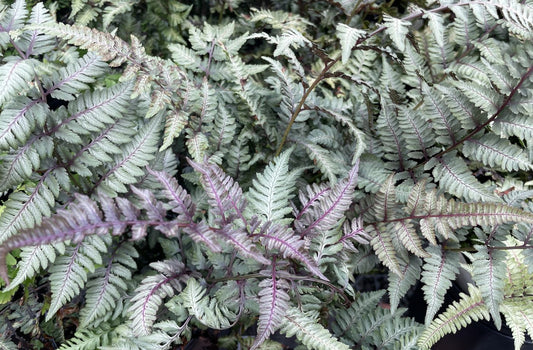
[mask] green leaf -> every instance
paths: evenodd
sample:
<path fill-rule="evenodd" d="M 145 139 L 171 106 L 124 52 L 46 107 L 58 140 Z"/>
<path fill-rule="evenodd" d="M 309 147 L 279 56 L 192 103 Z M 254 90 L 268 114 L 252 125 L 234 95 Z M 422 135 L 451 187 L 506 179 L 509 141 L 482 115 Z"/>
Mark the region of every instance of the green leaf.
<path fill-rule="evenodd" d="M 386 26 L 385 32 L 389 35 L 396 46 L 400 51 L 404 51 L 406 46 L 405 41 L 406 43 L 406 37 L 409 31 L 408 27 L 412 24 L 410 22 L 395 18 L 385 14 L 383 18 L 385 22 L 385 28 Z"/>
<path fill-rule="evenodd" d="M 290 172 L 288 165 L 292 150 L 287 150 L 270 162 L 262 173 L 257 174 L 257 179 L 253 180 L 252 185 L 247 196 L 250 202 L 250 208 L 254 214 L 267 221 L 276 222 L 282 224 L 288 224 L 292 219 L 286 218 L 287 214 L 291 213 L 292 209 L 289 204 L 289 200 L 294 197 L 294 193 L 296 182 L 301 172 L 299 170 Z"/>
<path fill-rule="evenodd" d="M 460 329 L 473 322 L 481 319 L 490 320 L 489 312 L 484 304 L 479 290 L 470 284 L 468 288 L 469 294 L 460 293 L 461 300 L 452 303 L 443 314 L 439 315 L 425 330 L 419 338 L 418 345 L 423 349 L 429 349 L 441 338 L 446 334 L 455 333 Z"/>
<path fill-rule="evenodd" d="M 317 322 L 316 315 L 300 311 L 298 308 L 291 307 L 287 311 L 282 325 L 280 331 L 288 337 L 295 336 L 304 345 L 309 349 L 324 350 L 348 350 L 349 346 L 339 341 L 325 328 L 321 324 Z"/>
<path fill-rule="evenodd" d="M 499 308 L 504 298 L 504 293 L 506 270 L 505 260 L 506 256 L 505 252 L 501 250 L 488 250 L 486 246 L 476 246 L 477 252 L 472 255 L 473 263 L 472 277 L 478 288 L 497 328 L 501 329 L 501 320 Z"/>
<path fill-rule="evenodd" d="M 365 30 L 356 29 L 341 23 L 339 23 L 336 28 L 337 33 L 336 34 L 340 40 L 342 56 L 342 63 L 346 64 L 350 58 L 351 52 L 354 47 L 359 39 L 363 38 L 366 34 Z"/>
<path fill-rule="evenodd" d="M 24 59 L 12 56 L 4 58 L 4 62 L 0 67 L 0 86 L 3 86 L 0 90 L 0 106 L 3 106 L 5 103 L 18 94 L 22 93 L 30 87 L 29 83 L 34 77 L 33 61 L 28 59 Z"/>
<path fill-rule="evenodd" d="M 440 246 L 429 246 L 426 250 L 431 256 L 424 260 L 422 275 L 424 298 L 428 305 L 424 324 L 429 325 L 440 308 L 443 302 L 446 291 L 450 288 L 455 277 L 459 272 L 459 253 L 451 251 L 443 251 Z"/>

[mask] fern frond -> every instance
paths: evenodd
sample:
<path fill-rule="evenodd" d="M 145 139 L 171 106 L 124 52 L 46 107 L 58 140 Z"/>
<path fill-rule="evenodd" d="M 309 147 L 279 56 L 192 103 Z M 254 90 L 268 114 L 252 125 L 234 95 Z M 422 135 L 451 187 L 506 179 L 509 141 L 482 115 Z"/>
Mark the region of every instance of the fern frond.
<path fill-rule="evenodd" d="M 361 293 L 348 308 L 335 309 L 333 315 L 334 315 L 331 327 L 335 334 L 343 340 L 349 338 L 353 342 L 361 337 L 361 334 L 358 334 L 358 330 L 354 325 L 358 324 L 361 318 L 374 310 L 386 292 L 383 290 L 379 290 L 377 291 Z"/>
<path fill-rule="evenodd" d="M 164 171 L 156 171 L 147 167 L 147 171 L 157 179 L 163 188 L 163 195 L 170 201 L 171 209 L 174 213 L 178 214 L 177 220 L 180 222 L 187 223 L 191 222 L 195 212 L 195 205 L 192 201 L 191 196 L 179 185 L 177 180 Z"/>
<path fill-rule="evenodd" d="M 451 6 L 450 9 L 456 17 L 454 20 L 452 27 L 452 34 L 450 35 L 458 45 L 466 47 L 471 45 L 479 36 L 480 30 L 477 25 L 475 16 L 471 16 L 467 8 L 460 6 Z"/>
<path fill-rule="evenodd" d="M 358 178 L 358 187 L 362 188 L 371 193 L 376 193 L 381 187 L 385 182 L 390 175 L 391 175 L 391 171 L 385 168 L 385 162 L 379 158 L 373 155 L 364 153 L 360 159 L 360 168 Z"/>
<path fill-rule="evenodd" d="M 412 24 L 411 23 L 397 18 L 392 17 L 388 15 L 384 15 L 385 28 L 385 32 L 389 35 L 396 46 L 400 51 L 405 51 L 405 46 L 406 37 L 409 31 L 408 27 Z"/>
<path fill-rule="evenodd" d="M 361 314 L 355 325 L 356 330 L 351 330 L 347 335 L 351 336 L 352 341 L 364 346 L 370 346 L 388 348 L 397 348 L 405 343 L 413 342 L 421 328 L 413 319 L 400 317 L 405 310 L 401 308 L 394 313 L 380 307 L 375 306 L 373 309 Z"/>
<path fill-rule="evenodd" d="M 514 344 L 515 350 L 521 349 L 525 341 L 525 333 L 527 332 L 530 338 L 533 334 L 533 311 L 530 306 L 532 301 L 530 297 L 529 300 L 514 300 L 511 298 L 500 305 L 500 312 L 504 315 L 507 326 L 510 328 L 514 339 Z"/>
<path fill-rule="evenodd" d="M 302 227 L 301 232 L 297 232 L 302 236 L 313 235 L 318 232 L 331 230 L 338 226 L 344 219 L 344 214 L 349 207 L 352 201 L 352 196 L 356 185 L 359 161 L 357 162 L 346 177 L 337 183 L 331 190 L 324 193 L 324 195 L 317 198 L 318 202 L 313 207 L 313 212 L 305 211 L 303 214 L 302 222 L 309 222 L 306 228 Z"/>
<path fill-rule="evenodd" d="M 309 248 L 310 252 L 312 252 L 313 259 L 320 267 L 326 267 L 328 263 L 337 262 L 338 255 L 342 253 L 344 247 L 341 241 L 342 237 L 342 233 L 339 226 L 337 228 L 326 231 L 318 231 L 312 236 Z"/>
<path fill-rule="evenodd" d="M 5 191 L 11 189 L 15 186 L 22 183 L 32 177 L 33 172 L 40 168 L 42 160 L 51 157 L 54 146 L 52 138 L 45 136 L 44 137 L 34 138 L 27 144 L 22 147 L 11 150 L 3 156 L 3 161 L 0 165 L 0 191 Z"/>
<path fill-rule="evenodd" d="M 490 320 L 489 312 L 483 302 L 481 294 L 477 288 L 470 285 L 468 286 L 469 294 L 460 293 L 461 300 L 453 303 L 449 306 L 447 310 L 431 323 L 421 335 L 417 344 L 423 349 L 429 349 L 441 338 L 446 334 L 454 333 L 459 329 L 473 322 L 481 319 Z"/>
<path fill-rule="evenodd" d="M 69 240 L 75 244 L 79 243 L 88 235 L 104 235 L 112 228 L 114 234 L 121 234 L 129 224 L 133 230 L 146 227 L 145 222 L 137 219 L 136 210 L 131 203 L 124 199 L 117 198 L 121 212 L 129 221 L 125 223 L 121 217 L 113 201 L 105 196 L 101 196 L 102 208 L 106 217 L 105 222 L 102 213 L 94 201 L 85 195 L 75 194 L 76 201 L 70 204 L 67 209 L 59 209 L 55 215 L 42 221 L 39 226 L 32 229 L 19 230 L 16 235 L 9 237 L 0 247 L 0 276 L 8 282 L 5 260 L 7 253 L 16 248 L 27 246 L 40 245 Z"/>
<path fill-rule="evenodd" d="M 258 294 L 259 300 L 259 317 L 257 331 L 257 335 L 251 348 L 250 349 L 257 349 L 272 334 L 280 327 L 284 320 L 285 312 L 289 309 L 290 303 L 289 305 L 290 298 L 287 292 L 289 288 L 289 284 L 284 280 L 276 278 L 276 273 L 275 268 L 276 264 L 272 264 L 272 271 L 268 271 L 272 273 L 272 279 L 265 279 L 259 283 L 258 287 L 261 289 Z"/>
<path fill-rule="evenodd" d="M 259 252 L 257 250 L 256 245 L 251 239 L 247 232 L 241 228 L 232 228 L 230 223 L 220 229 L 216 230 L 217 234 L 222 236 L 225 240 L 231 244 L 245 257 L 250 258 L 262 264 L 268 265 L 272 262 L 265 257 Z"/>
<path fill-rule="evenodd" d="M 202 161 L 207 155 L 207 151 L 209 148 L 208 137 L 202 132 L 192 132 L 188 130 L 186 143 L 187 149 L 191 155 L 192 159 L 198 162 Z"/>
<path fill-rule="evenodd" d="M 87 288 L 85 296 L 86 303 L 80 311 L 80 330 L 89 326 L 93 328 L 109 318 L 116 305 L 118 299 L 124 296 L 127 286 L 125 282 L 132 279 L 132 272 L 137 266 L 134 259 L 140 256 L 132 243 L 124 242 L 118 245 L 112 252 L 105 266 L 100 267 L 93 273 L 89 275 L 86 287 Z"/>
<path fill-rule="evenodd" d="M 171 110 L 167 112 L 165 124 L 165 129 L 163 143 L 160 148 L 160 152 L 161 151 L 169 147 L 172 143 L 175 138 L 179 136 L 182 131 L 187 125 L 189 119 L 189 115 L 181 109 L 179 111 Z"/>
<path fill-rule="evenodd" d="M 335 183 L 337 180 L 337 176 L 345 172 L 345 168 L 343 166 L 344 161 L 342 156 L 338 153 L 329 150 L 306 139 L 302 141 L 296 140 L 297 143 L 303 146 L 308 154 L 309 158 L 314 162 L 316 166 L 325 176 L 331 183 Z"/>
<path fill-rule="evenodd" d="M 502 137 L 516 136 L 524 140 L 533 138 L 533 127 L 531 124 L 531 120 L 530 116 L 525 115 L 521 115 L 509 114 L 497 119 L 496 120 L 493 125 L 494 132 Z"/>
<path fill-rule="evenodd" d="M 25 0 L 17 0 L 6 10 L 5 14 L 0 23 L 1 27 L 1 32 L 9 33 L 11 31 L 19 29 L 24 25 L 27 17 L 28 13 Z"/>
<path fill-rule="evenodd" d="M 221 152 L 221 148 L 222 149 L 227 146 L 232 142 L 237 130 L 237 125 L 235 116 L 226 108 L 219 104 L 218 109 L 218 116 L 214 119 L 215 129 L 212 134 L 211 139 L 211 144 L 216 146 L 216 152 Z"/>
<path fill-rule="evenodd" d="M 157 201 L 154 195 L 150 190 L 138 188 L 132 185 L 130 186 L 131 190 L 141 201 L 142 208 L 146 211 L 146 215 L 149 220 L 162 223 L 165 221 L 166 211 L 161 202 Z M 178 229 L 177 225 L 166 225 L 162 224 L 155 227 L 167 237 L 173 237 L 178 235 Z M 137 231 L 134 231 L 132 235 L 132 240 L 138 240 L 144 238 L 146 233 L 145 229 Z"/>
<path fill-rule="evenodd" d="M 112 343 L 116 334 L 115 329 L 105 324 L 95 329 L 81 329 L 77 330 L 73 337 L 66 342 L 62 344 L 59 349 L 64 350 L 92 350 L 102 348 Z"/>
<path fill-rule="evenodd" d="M 9 286 L 5 290 L 12 290 L 28 279 L 33 277 L 41 270 L 47 269 L 50 264 L 55 262 L 57 254 L 56 251 L 60 254 L 64 254 L 65 250 L 65 245 L 61 242 L 51 245 L 44 245 L 25 247 L 21 248 L 20 259 L 17 266 L 17 273 L 15 277 L 11 282 Z"/>
<path fill-rule="evenodd" d="M 103 28 L 106 29 L 116 17 L 131 10 L 134 3 L 126 0 L 120 0 L 113 3 L 106 7 L 104 13 L 102 17 Z"/>
<path fill-rule="evenodd" d="M 161 129 L 161 118 L 151 118 L 148 123 L 142 126 L 132 141 L 124 146 L 121 154 L 115 157 L 112 167 L 99 180 L 95 187 L 98 187 L 105 192 L 112 196 L 116 196 L 116 192 L 123 193 L 128 191 L 126 184 L 132 184 L 137 182 L 139 177 L 145 175 L 143 168 L 148 164 L 150 160 L 154 159 L 159 141 L 159 133 Z"/>
<path fill-rule="evenodd" d="M 38 56 L 46 53 L 56 46 L 56 39 L 50 35 L 44 33 L 40 33 L 38 30 L 25 30 L 18 39 L 17 42 L 18 47 L 25 52 L 25 57 L 34 56 Z M 29 25 L 33 25 L 52 24 L 56 22 L 47 9 L 45 8 L 43 3 L 37 3 L 32 8 L 29 19 Z"/>
<path fill-rule="evenodd" d="M 273 56 L 276 57 L 282 55 L 288 57 L 291 62 L 295 67 L 295 68 L 302 76 L 304 71 L 299 61 L 296 57 L 293 48 L 296 49 L 309 45 L 312 43 L 298 30 L 294 28 L 284 28 L 283 32 L 281 36 L 277 36 L 275 40 L 277 45 L 275 51 L 274 49 Z"/>
<path fill-rule="evenodd" d="M 473 264 L 472 277 L 482 296 L 485 304 L 490 313 L 495 324 L 498 329 L 501 327 L 501 320 L 499 308 L 504 298 L 504 293 L 506 269 L 505 259 L 506 253 L 500 250 L 488 250 L 486 246 L 476 246 L 477 252 L 473 254 Z"/>
<path fill-rule="evenodd" d="M 424 99 L 424 118 L 431 123 L 431 127 L 438 136 L 434 139 L 441 144 L 452 144 L 462 135 L 457 133 L 461 131 L 458 120 L 455 117 L 450 111 L 444 100 L 442 95 L 439 90 L 431 87 L 424 83 L 422 86 L 422 91 Z"/>
<path fill-rule="evenodd" d="M 183 306 L 187 308 L 190 315 L 192 315 L 203 324 L 214 329 L 225 329 L 230 327 L 231 323 L 230 319 L 235 317 L 229 309 L 219 303 L 215 298 L 211 299 L 206 293 L 206 289 L 192 277 L 187 280 L 187 285 L 184 290 L 179 294 L 183 301 Z"/>
<path fill-rule="evenodd" d="M 29 89 L 30 85 L 29 83 L 34 77 L 34 64 L 32 60 L 13 56 L 5 57 L 3 63 L 0 67 L 0 83 L 2 87 L 0 91 L 0 106 L 3 106 L 8 101 L 17 95 Z"/>
<path fill-rule="evenodd" d="M 421 226 L 424 220 L 426 225 L 436 227 L 443 236 L 447 237 L 447 233 L 461 227 L 483 225 L 494 225 L 509 222 L 516 222 L 533 223 L 533 214 L 511 206 L 495 203 L 471 203 L 457 202 L 453 200 L 446 200 L 444 196 L 437 196 L 435 190 L 426 194 L 424 208 L 427 213 L 418 215 L 415 217 L 421 219 Z"/>
<path fill-rule="evenodd" d="M 0 114 L 0 149 L 17 148 L 26 143 L 32 131 L 43 126 L 49 109 L 47 105 L 37 100 L 30 101 L 27 97 L 20 96 L 12 99 L 4 105 Z"/>
<path fill-rule="evenodd" d="M 268 57 L 261 57 L 265 60 L 270 63 L 272 71 L 276 74 L 277 79 L 265 79 L 275 90 L 279 90 L 281 94 L 281 100 L 279 106 L 280 115 L 287 121 L 289 121 L 295 109 L 303 94 L 301 87 L 295 83 L 287 70 L 282 65 L 279 61 Z M 306 120 L 308 116 L 308 112 L 302 111 L 295 120 L 297 122 L 301 122 Z"/>
<path fill-rule="evenodd" d="M 204 220 L 199 223 L 195 223 L 191 224 L 184 228 L 184 232 L 185 232 L 195 241 L 199 243 L 202 242 L 206 244 L 209 249 L 213 252 L 220 252 L 221 248 L 217 242 L 216 235 L 214 231 L 209 226 Z"/>
<path fill-rule="evenodd" d="M 396 312 L 401 299 L 407 292 L 411 286 L 413 286 L 420 279 L 422 262 L 421 259 L 415 256 L 410 256 L 408 264 L 401 262 L 400 267 L 401 276 L 389 270 L 389 278 L 388 291 L 390 300 L 391 310 L 392 313 Z"/>
<path fill-rule="evenodd" d="M 10 237 L 21 230 L 26 229 L 30 229 L 36 225 L 40 225 L 43 218 L 51 215 L 52 209 L 55 205 L 55 201 L 58 197 L 61 189 L 68 189 L 70 184 L 67 174 L 64 168 L 51 168 L 45 172 L 35 185 L 27 185 L 24 191 L 17 191 L 12 193 L 5 205 L 5 209 L 0 215 L 0 241 L 3 242 Z M 26 245 L 35 245 L 31 243 Z"/>
<path fill-rule="evenodd" d="M 428 305 L 424 324 L 429 325 L 433 318 L 440 308 L 443 302 L 446 291 L 450 288 L 455 277 L 459 272 L 459 253 L 451 251 L 442 251 L 441 247 L 437 246 L 429 246 L 426 250 L 431 256 L 425 259 L 422 274 L 423 289 L 425 299 Z"/>
<path fill-rule="evenodd" d="M 374 341 L 378 348 L 390 348 L 396 350 L 419 349 L 417 343 L 419 334 L 421 334 L 423 327 L 411 318 L 403 317 L 394 317 L 391 322 L 385 322 L 381 330 L 380 328 L 379 335 L 374 336 L 375 340 Z"/>
<path fill-rule="evenodd" d="M 336 339 L 329 331 L 316 321 L 316 317 L 314 314 L 307 312 L 303 312 L 296 308 L 292 307 L 286 311 L 284 320 L 282 325 L 280 331 L 289 337 L 294 336 L 304 345 L 309 349 L 324 350 L 348 350 L 349 346 Z"/>
<path fill-rule="evenodd" d="M 336 34 L 340 41 L 341 49 L 341 60 L 343 64 L 347 63 L 351 55 L 352 50 L 356 44 L 358 40 L 366 35 L 365 31 L 351 27 L 341 23 L 339 23 L 336 28 Z"/>
<path fill-rule="evenodd" d="M 189 164 L 201 174 L 201 180 L 205 190 L 209 198 L 209 203 L 216 217 L 216 221 L 223 225 L 231 222 L 239 218 L 244 224 L 248 223 L 243 214 L 246 203 L 242 194 L 242 190 L 237 182 L 236 182 L 229 176 L 224 173 L 222 169 L 215 165 L 205 162 L 201 164 L 189 160 Z"/>
<path fill-rule="evenodd" d="M 75 246 L 67 247 L 65 254 L 57 258 L 55 262 L 50 268 L 50 281 L 52 297 L 50 306 L 46 316 L 47 321 L 53 318 L 60 308 L 72 300 L 72 298 L 79 294 L 81 289 L 83 289 L 87 280 L 88 272 L 94 272 L 95 266 L 102 263 L 101 254 L 107 251 L 107 246 L 109 243 L 110 237 L 92 235 L 86 237 Z"/>
<path fill-rule="evenodd" d="M 414 224 L 410 221 L 406 220 L 402 220 L 395 223 L 391 231 L 396 231 L 399 239 L 403 246 L 409 251 L 417 256 L 422 258 L 429 257 L 429 255 L 422 247 L 422 242 L 418 234 L 415 229 Z"/>
<path fill-rule="evenodd" d="M 277 250 L 282 253 L 284 258 L 292 258 L 302 262 L 307 269 L 326 281 L 327 279 L 319 269 L 314 261 L 304 252 L 307 242 L 298 235 L 295 234 L 290 228 L 274 223 L 268 222 L 262 226 L 260 232 L 254 235 L 259 237 L 264 247 L 269 250 Z"/>
<path fill-rule="evenodd" d="M 58 37 L 63 39 L 74 45 L 87 50 L 96 52 L 104 61 L 112 61 L 108 64 L 113 67 L 119 66 L 126 61 L 132 52 L 130 46 L 124 41 L 117 36 L 109 33 L 101 32 L 95 29 L 92 29 L 82 25 L 69 25 L 61 23 L 56 23 L 52 24 L 31 25 L 30 29 L 37 29 L 44 33 Z"/>
<path fill-rule="evenodd" d="M 525 39 L 529 39 L 533 38 L 533 10 L 530 4 L 525 4 L 518 1 L 510 0 L 495 0 L 483 5 L 484 5 L 488 13 L 492 15 L 496 20 L 501 19 L 495 8 L 498 8 L 502 13 L 505 21 L 501 22 L 509 29 L 509 31 Z"/>
<path fill-rule="evenodd" d="M 399 108 L 399 112 L 396 117 L 397 117 L 402 133 L 403 139 L 406 143 L 407 155 L 412 158 L 419 159 L 427 159 L 436 153 L 435 141 L 436 141 L 431 128 L 418 111 L 406 108 Z"/>
<path fill-rule="evenodd" d="M 137 132 L 135 123 L 132 117 L 128 115 L 123 115 L 122 117 L 103 129 L 99 134 L 93 136 L 91 142 L 85 145 L 73 155 L 69 157 L 70 170 L 75 172 L 83 176 L 91 176 L 96 169 L 100 170 L 99 166 L 113 161 L 113 158 L 123 153 L 121 146 L 130 142 Z"/>
<path fill-rule="evenodd" d="M 69 116 L 65 119 L 52 130 L 56 136 L 70 143 L 78 144 L 82 142 L 79 135 L 85 135 L 102 130 L 107 126 L 114 123 L 116 118 L 126 113 L 128 107 L 130 102 L 131 84 L 126 83 L 124 84 L 117 84 L 109 88 L 93 92 L 89 91 L 80 95 L 74 100 L 69 103 L 68 108 Z M 59 112 L 64 114 L 64 111 Z"/>
<path fill-rule="evenodd" d="M 400 276 L 402 275 L 400 268 L 400 263 L 397 257 L 390 234 L 385 227 L 379 227 L 375 225 L 370 225 L 372 226 L 366 227 L 367 232 L 372 238 L 370 244 L 374 250 L 379 260 L 387 267 L 396 274 Z"/>
<path fill-rule="evenodd" d="M 72 101 L 81 92 L 89 88 L 88 84 L 92 83 L 101 75 L 106 71 L 107 64 L 101 61 L 96 54 L 89 52 L 81 58 L 73 62 L 66 66 L 54 71 L 52 75 L 43 79 L 43 86 L 50 95 L 55 98 L 67 101 Z"/>
<path fill-rule="evenodd" d="M 444 101 L 453 115 L 459 122 L 464 130 L 472 129 L 482 123 L 483 116 L 481 110 L 468 100 L 469 99 L 457 89 L 452 86 L 442 84 L 434 87 L 440 91 L 444 99 Z"/>
<path fill-rule="evenodd" d="M 399 110 L 390 106 L 389 103 L 382 100 L 381 103 L 381 111 L 376 123 L 379 138 L 383 145 L 384 152 L 386 153 L 385 158 L 390 161 L 392 161 L 398 165 L 394 167 L 402 170 L 410 166 L 407 160 L 407 152 L 403 135 L 403 130 L 399 125 L 399 118 L 395 117 Z"/>
<path fill-rule="evenodd" d="M 181 291 L 181 284 L 184 278 L 183 274 L 184 264 L 174 258 L 163 262 L 150 264 L 151 267 L 159 271 L 158 274 L 149 276 L 144 278 L 134 292 L 129 309 L 132 333 L 136 336 L 141 336 L 150 334 L 153 325 L 157 318 L 156 313 L 166 297 L 172 297 L 176 291 Z"/>
<path fill-rule="evenodd" d="M 374 198 L 371 209 L 374 218 L 378 221 L 384 221 L 396 218 L 395 217 L 396 203 L 396 193 L 394 183 L 394 175 L 392 174 L 386 179 L 380 187 Z"/>
<path fill-rule="evenodd" d="M 488 189 L 475 178 L 463 159 L 458 157 L 456 152 L 451 152 L 442 157 L 432 171 L 433 176 L 440 186 L 448 192 L 461 198 L 464 198 L 469 201 L 480 201 L 497 202 L 498 198 L 494 195 L 490 193 Z"/>
<path fill-rule="evenodd" d="M 274 159 L 265 169 L 262 173 L 258 174 L 256 179 L 253 180 L 252 185 L 247 196 L 250 202 L 250 209 L 262 219 L 282 224 L 288 224 L 291 220 L 284 217 L 292 211 L 289 205 L 289 201 L 293 196 L 292 192 L 294 191 L 296 181 L 300 171 L 295 171 L 289 172 L 288 166 L 289 160 L 292 150 L 287 150 Z"/>
<path fill-rule="evenodd" d="M 3 336 L 1 336 L 0 339 L 0 350 L 17 350 L 18 348 L 18 346 L 16 345 L 11 341 Z"/>
<path fill-rule="evenodd" d="M 202 63 L 200 59 L 194 50 L 190 49 L 183 45 L 175 43 L 177 44 L 169 44 L 168 48 L 171 53 L 172 58 L 174 62 L 178 65 L 186 69 L 196 72 L 200 71 L 200 67 Z"/>
<path fill-rule="evenodd" d="M 455 83 L 456 87 L 463 91 L 463 92 L 475 106 L 483 110 L 489 115 L 493 115 L 498 110 L 502 100 L 501 96 L 496 93 L 493 89 L 490 89 L 475 82 L 469 82 L 461 81 L 460 84 Z"/>

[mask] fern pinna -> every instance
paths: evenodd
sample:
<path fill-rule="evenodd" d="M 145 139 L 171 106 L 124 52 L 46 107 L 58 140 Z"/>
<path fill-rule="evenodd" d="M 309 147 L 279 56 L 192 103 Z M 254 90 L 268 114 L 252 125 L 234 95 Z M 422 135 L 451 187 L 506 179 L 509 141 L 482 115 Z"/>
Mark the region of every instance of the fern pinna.
<path fill-rule="evenodd" d="M 219 346 L 261 348 L 282 346 L 269 337 L 279 332 L 312 349 L 383 348 L 391 349 L 430 348 L 441 336 L 477 319 L 491 319 L 498 328 L 504 322 L 511 328 L 517 350 L 524 342 L 531 316 L 532 208 L 533 133 L 531 101 L 533 93 L 533 11 L 531 2 L 514 0 L 418 2 L 406 4 L 330 1 L 301 4 L 283 0 L 271 8 L 255 8 L 253 4 L 237 1 L 216 3 L 208 14 L 198 0 L 186 5 L 175 0 L 38 2 L 19 0 L 0 2 L 0 274 L 5 283 L 0 300 L 0 348 L 31 347 L 51 337 L 65 349 L 166 349 L 191 339 L 199 329 L 225 330 Z M 427 309 L 424 326 L 403 315 L 402 299 L 416 283 L 421 283 Z M 386 291 L 358 291 L 353 278 L 374 270 L 388 273 Z M 446 293 L 459 274 L 468 276 L 471 282 L 458 301 L 438 316 Z M 22 334 L 44 335 L 30 344 Z"/>

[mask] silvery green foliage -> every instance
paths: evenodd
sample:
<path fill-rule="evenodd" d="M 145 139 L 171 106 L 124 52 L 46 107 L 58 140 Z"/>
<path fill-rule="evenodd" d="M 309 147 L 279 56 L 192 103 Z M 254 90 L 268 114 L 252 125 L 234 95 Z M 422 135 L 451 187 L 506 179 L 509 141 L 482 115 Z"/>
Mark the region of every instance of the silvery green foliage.
<path fill-rule="evenodd" d="M 403 349 L 432 346 L 441 336 L 477 319 L 492 319 L 498 328 L 503 321 L 511 327 L 517 350 L 531 331 L 532 245 L 533 208 L 531 203 L 533 119 L 533 11 L 531 1 L 434 2 L 409 4 L 404 12 L 388 3 L 341 1 L 314 2 L 301 9 L 295 2 L 279 1 L 275 7 L 259 9 L 239 0 L 213 3 L 208 17 L 202 1 L 185 4 L 172 0 L 50 2 L 50 8 L 36 1 L 0 1 L 0 275 L 6 283 L 0 296 L 7 306 L 0 309 L 0 346 L 10 350 L 23 334 L 48 334 L 65 349 L 168 349 L 191 338 L 196 329 L 228 330 L 219 346 L 274 348 L 279 345 L 268 338 L 277 331 L 295 338 L 310 349 L 346 349 L 353 346 Z M 403 316 L 402 297 L 420 280 L 427 308 L 425 326 Z M 357 273 L 386 269 L 389 279 L 389 289 L 361 294 L 352 282 Z M 474 285 L 441 315 L 436 315 L 461 267 L 470 273 Z M 69 322 L 78 325 L 73 338 L 64 339 Z"/>

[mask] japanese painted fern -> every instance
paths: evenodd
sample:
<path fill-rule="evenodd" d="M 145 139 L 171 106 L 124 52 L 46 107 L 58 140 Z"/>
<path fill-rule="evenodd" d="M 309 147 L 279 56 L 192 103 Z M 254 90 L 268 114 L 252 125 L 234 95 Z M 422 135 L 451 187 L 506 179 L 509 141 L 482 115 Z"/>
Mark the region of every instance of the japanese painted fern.
<path fill-rule="evenodd" d="M 225 330 L 218 347 L 281 348 L 270 336 L 280 332 L 310 349 L 384 348 L 393 349 L 430 348 L 441 336 L 477 319 L 491 319 L 498 328 L 504 321 L 512 330 L 517 350 L 524 343 L 531 317 L 533 209 L 529 187 L 533 185 L 533 3 L 513 0 L 401 2 L 401 6 L 383 2 L 319 1 L 313 3 L 236 1 L 209 3 L 194 1 L 187 5 L 174 0 L 40 2 L 17 0 L 0 2 L 0 276 L 4 280 L 0 294 L 0 348 L 38 348 L 51 339 L 63 349 L 165 349 L 193 340 L 201 329 Z M 421 283 L 427 309 L 424 326 L 405 316 L 404 297 L 416 283 Z M 460 300 L 436 316 L 462 267 L 471 274 L 471 283 Z M 377 291 L 358 290 L 354 279 L 373 270 L 388 273 L 388 285 Z"/>

